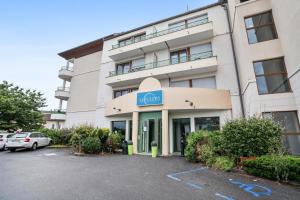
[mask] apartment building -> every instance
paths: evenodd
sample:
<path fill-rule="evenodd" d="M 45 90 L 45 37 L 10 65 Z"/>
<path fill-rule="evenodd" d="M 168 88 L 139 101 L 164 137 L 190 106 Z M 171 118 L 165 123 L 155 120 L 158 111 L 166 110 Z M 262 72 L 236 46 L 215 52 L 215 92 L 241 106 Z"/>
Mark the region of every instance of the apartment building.
<path fill-rule="evenodd" d="M 298 118 L 300 102 L 299 98 L 299 59 L 295 56 L 299 47 L 299 40 L 292 24 L 286 25 L 283 17 L 290 18 L 290 22 L 298 23 L 300 19 L 286 14 L 289 8 L 282 8 L 280 1 L 272 0 L 256 0 L 246 1 L 232 0 L 227 3 L 222 1 L 121 33 L 111 35 L 63 52 L 58 55 L 67 60 L 67 65 L 59 71 L 59 77 L 63 79 L 63 86 L 56 91 L 55 96 L 60 99 L 60 109 L 67 101 L 67 110 L 65 126 L 70 127 L 85 124 L 101 127 L 107 127 L 114 131 L 119 131 L 123 133 L 126 140 L 132 140 L 134 145 L 134 153 L 149 154 L 151 141 L 157 141 L 160 155 L 166 155 L 175 154 L 181 151 L 180 140 L 190 132 L 198 130 L 218 130 L 228 120 L 255 115 L 277 119 L 283 123 L 286 122 L 285 142 L 292 152 L 296 154 L 300 153 L 299 122 Z M 262 29 L 258 31 L 254 28 L 260 19 L 252 18 L 265 12 L 271 13 L 272 19 L 268 13 L 266 20 L 273 19 L 262 26 L 277 27 L 273 38 L 268 35 L 271 31 Z M 281 77 L 273 80 L 265 74 L 266 68 L 273 74 Z M 290 36 L 281 37 L 280 29 L 284 34 L 287 28 L 292 32 Z M 277 89 L 271 84 L 284 84 Z M 295 7 L 293 11 L 295 15 L 299 13 Z M 293 39 L 293 48 L 288 44 Z M 276 17 L 279 18 L 277 26 Z M 269 38 L 265 42 L 263 38 Z"/>

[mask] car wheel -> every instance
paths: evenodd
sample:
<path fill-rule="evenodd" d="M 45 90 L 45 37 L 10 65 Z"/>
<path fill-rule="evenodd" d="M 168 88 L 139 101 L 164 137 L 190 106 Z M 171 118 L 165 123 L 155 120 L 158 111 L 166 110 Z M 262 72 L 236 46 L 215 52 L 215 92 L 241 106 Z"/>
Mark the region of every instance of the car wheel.
<path fill-rule="evenodd" d="M 15 149 L 10 149 L 9 148 L 10 152 L 15 152 L 17 150 Z"/>
<path fill-rule="evenodd" d="M 51 139 L 48 145 L 49 146 L 53 145 L 53 143 Z"/>
<path fill-rule="evenodd" d="M 32 152 L 33 151 L 37 149 L 37 143 L 34 143 L 31 148 Z"/>

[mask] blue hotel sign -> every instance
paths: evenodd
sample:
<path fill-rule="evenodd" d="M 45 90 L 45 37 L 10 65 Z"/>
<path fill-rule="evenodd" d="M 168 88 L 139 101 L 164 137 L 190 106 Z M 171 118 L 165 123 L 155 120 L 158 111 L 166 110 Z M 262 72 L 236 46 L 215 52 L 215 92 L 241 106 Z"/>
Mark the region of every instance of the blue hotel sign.
<path fill-rule="evenodd" d="M 162 90 L 155 90 L 157 91 L 141 92 L 137 93 L 137 106 L 145 106 L 158 105 L 162 105 L 163 103 L 163 95 Z"/>

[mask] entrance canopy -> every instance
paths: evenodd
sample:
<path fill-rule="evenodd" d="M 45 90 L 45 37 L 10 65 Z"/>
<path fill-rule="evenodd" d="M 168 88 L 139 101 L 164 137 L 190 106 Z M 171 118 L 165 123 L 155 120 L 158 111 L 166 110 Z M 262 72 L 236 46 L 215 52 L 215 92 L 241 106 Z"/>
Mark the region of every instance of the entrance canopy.
<path fill-rule="evenodd" d="M 227 110 L 232 108 L 230 95 L 229 91 L 216 89 L 194 88 L 170 87 L 161 87 L 160 83 L 157 79 L 153 78 L 147 78 L 139 85 L 139 90 L 111 100 L 106 107 L 105 116 L 115 116 L 132 113 L 133 112 L 143 112 L 165 110 Z"/>

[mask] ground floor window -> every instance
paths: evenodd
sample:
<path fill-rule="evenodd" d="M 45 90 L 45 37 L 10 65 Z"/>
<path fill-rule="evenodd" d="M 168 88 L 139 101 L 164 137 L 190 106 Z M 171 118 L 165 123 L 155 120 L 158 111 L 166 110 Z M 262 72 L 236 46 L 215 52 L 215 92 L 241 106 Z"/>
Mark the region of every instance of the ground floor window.
<path fill-rule="evenodd" d="M 176 152 L 180 152 L 181 150 L 181 140 L 186 138 L 186 137 L 191 131 L 190 122 L 190 118 L 182 118 L 178 119 L 173 119 L 173 151 Z"/>
<path fill-rule="evenodd" d="M 283 142 L 286 147 L 290 152 L 291 153 L 296 155 L 300 155 L 300 135 L 299 120 L 297 116 L 297 111 L 283 111 L 279 112 L 267 112 L 263 113 L 263 117 L 268 118 L 270 118 L 279 123 L 282 127 L 284 131 L 283 138 Z"/>
<path fill-rule="evenodd" d="M 115 132 L 115 131 L 122 134 L 125 140 L 126 128 L 126 121 L 112 121 L 112 131 Z"/>
<path fill-rule="evenodd" d="M 195 118 L 195 129 L 196 131 L 203 130 L 211 131 L 220 130 L 220 121 L 219 117 L 198 117 L 200 118 Z"/>

